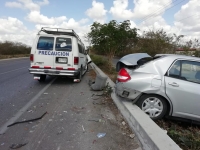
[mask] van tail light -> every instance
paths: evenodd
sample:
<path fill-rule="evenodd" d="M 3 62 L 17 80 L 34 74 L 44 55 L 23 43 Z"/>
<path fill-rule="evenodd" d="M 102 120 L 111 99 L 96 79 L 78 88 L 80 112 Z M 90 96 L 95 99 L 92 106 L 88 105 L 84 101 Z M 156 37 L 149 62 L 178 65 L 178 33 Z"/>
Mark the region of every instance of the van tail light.
<path fill-rule="evenodd" d="M 33 62 L 34 60 L 34 55 L 32 54 L 30 54 L 30 61 Z"/>
<path fill-rule="evenodd" d="M 63 67 L 56 67 L 56 70 L 63 70 Z"/>
<path fill-rule="evenodd" d="M 33 66 L 30 68 L 40 68 L 40 66 Z"/>
<path fill-rule="evenodd" d="M 75 68 L 69 68 L 66 70 L 75 70 Z"/>
<path fill-rule="evenodd" d="M 51 66 L 44 66 L 44 69 L 51 69 Z"/>
<path fill-rule="evenodd" d="M 74 57 L 74 65 L 78 65 L 79 61 L 79 57 Z"/>
<path fill-rule="evenodd" d="M 126 70 L 127 69 L 123 68 L 119 71 L 117 78 L 118 81 L 121 82 L 126 82 L 131 79 L 130 75 L 129 74 Z"/>

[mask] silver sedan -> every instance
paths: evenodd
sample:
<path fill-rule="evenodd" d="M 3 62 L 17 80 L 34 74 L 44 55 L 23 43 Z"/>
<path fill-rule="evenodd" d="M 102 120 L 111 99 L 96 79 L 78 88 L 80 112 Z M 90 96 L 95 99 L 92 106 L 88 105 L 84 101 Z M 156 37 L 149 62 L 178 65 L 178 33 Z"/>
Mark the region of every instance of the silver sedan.
<path fill-rule="evenodd" d="M 120 59 L 117 64 L 116 68 L 118 72 L 118 75 L 116 83 L 116 94 L 121 97 L 132 100 L 148 115 L 154 120 L 161 119 L 166 115 L 188 119 L 193 120 L 200 121 L 200 58 L 181 55 L 158 55 L 153 58 L 147 54 L 143 53 L 133 54 L 127 55 Z"/>

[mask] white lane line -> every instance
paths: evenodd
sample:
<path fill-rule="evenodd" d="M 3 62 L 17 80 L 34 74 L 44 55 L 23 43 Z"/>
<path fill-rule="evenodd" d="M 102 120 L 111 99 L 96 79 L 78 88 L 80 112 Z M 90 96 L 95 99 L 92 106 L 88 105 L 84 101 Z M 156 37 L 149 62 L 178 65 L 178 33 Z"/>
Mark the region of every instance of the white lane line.
<path fill-rule="evenodd" d="M 20 68 L 13 70 L 1 73 L 0 74 L 0 75 L 8 73 L 22 69 L 27 68 L 28 67 L 24 67 Z"/>
<path fill-rule="evenodd" d="M 26 112 L 27 109 L 41 96 L 45 91 L 56 79 L 55 77 L 51 82 L 47 85 L 36 95 L 22 108 L 14 115 L 16 116 L 14 116 L 10 119 L 1 127 L 0 128 L 0 135 L 5 133 L 8 128 L 7 126 L 10 124 L 14 123 L 24 112 Z"/>

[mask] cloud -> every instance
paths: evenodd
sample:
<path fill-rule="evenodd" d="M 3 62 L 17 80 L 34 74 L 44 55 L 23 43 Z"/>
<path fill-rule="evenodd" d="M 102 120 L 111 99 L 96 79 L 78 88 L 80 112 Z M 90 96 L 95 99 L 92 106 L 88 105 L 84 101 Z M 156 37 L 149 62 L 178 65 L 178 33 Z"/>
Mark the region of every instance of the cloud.
<path fill-rule="evenodd" d="M 127 0 L 114 0 L 113 5 L 113 7 L 111 7 L 109 12 L 111 13 L 114 18 L 119 19 L 140 19 L 144 17 L 146 17 L 150 14 L 153 14 L 153 16 L 162 15 L 165 11 L 167 9 L 172 5 L 172 0 L 164 0 L 160 1 L 154 0 L 134 0 L 133 4 L 134 8 L 132 9 L 128 9 L 129 3 L 129 1 Z M 155 11 L 156 10 L 158 11 Z"/>
<path fill-rule="evenodd" d="M 40 10 L 40 6 L 46 5 L 50 3 L 49 2 L 48 0 L 39 1 L 34 3 L 32 0 L 18 0 L 18 2 L 6 2 L 5 5 L 7 7 L 16 8 L 27 9 L 31 11 L 38 11 Z"/>
<path fill-rule="evenodd" d="M 29 21 L 37 24 L 49 25 L 58 24 L 68 19 L 65 17 L 67 16 L 53 17 L 48 18 L 48 17 L 41 14 L 40 13 L 39 11 L 32 11 L 28 14 L 27 18 Z"/>
<path fill-rule="evenodd" d="M 127 10 L 128 4 L 128 0 L 114 0 L 113 3 L 113 7 L 111 7 L 109 12 L 111 13 L 114 18 L 119 19 L 123 19 L 128 20 L 126 19 L 131 19 L 133 18 L 133 14 L 132 10 L 128 9 Z"/>
<path fill-rule="evenodd" d="M 172 0 L 164 0 L 160 1 L 154 0 L 134 0 L 133 3 L 133 9 L 128 9 L 129 3 L 129 1 L 127 0 L 114 0 L 113 5 L 113 7 L 111 7 L 109 12 L 111 13 L 114 18 L 119 19 L 141 19 L 145 17 L 149 16 L 149 14 L 153 14 L 153 16 L 155 16 L 162 15 L 165 11 L 167 9 L 172 5 Z M 158 11 L 155 11 L 156 10 Z"/>
<path fill-rule="evenodd" d="M 26 28 L 21 21 L 16 18 L 8 17 L 9 18 L 5 19 L 0 18 L 0 25 L 1 23 L 0 30 L 0 34 L 9 33 L 16 34 L 19 30 L 19 32 L 23 32 L 18 29 L 26 29 Z"/>
<path fill-rule="evenodd" d="M 104 23 L 106 19 L 106 16 L 107 10 L 104 9 L 104 4 L 99 2 L 97 2 L 94 0 L 92 3 L 92 8 L 87 9 L 85 13 L 86 13 L 87 16 L 93 19 L 93 21 L 98 21 L 96 22 Z"/>
<path fill-rule="evenodd" d="M 160 1 L 154 0 L 133 0 L 133 3 L 131 4 L 130 5 L 128 0 L 114 0 L 113 2 L 113 6 L 111 7 L 109 12 L 113 17 L 114 18 L 120 20 L 131 20 L 131 27 L 135 27 L 140 29 L 140 31 L 138 32 L 142 33 L 143 31 L 152 30 L 164 29 L 166 31 L 170 31 L 172 30 L 171 26 L 167 24 L 165 20 L 162 16 L 167 9 L 172 6 L 172 0 L 164 0 Z M 132 4 L 132 9 L 127 9 L 131 6 Z M 176 31 L 175 29 L 172 31 Z"/>
<path fill-rule="evenodd" d="M 62 28 L 71 29 L 75 30 L 82 40 L 83 42 L 84 40 L 84 33 L 88 33 L 90 28 L 89 25 L 85 25 L 89 20 L 84 18 L 78 21 L 74 21 L 76 20 L 72 18 L 69 19 L 68 20 L 66 16 L 53 17 L 49 17 L 45 15 L 40 13 L 41 6 L 50 4 L 48 0 L 39 1 L 25 0 L 17 0 L 17 2 L 6 2 L 6 4 L 5 4 L 7 7 L 27 9 L 29 10 L 29 12 L 25 18 L 30 22 L 34 23 L 35 25 L 36 30 L 30 31 L 32 30 L 27 30 L 26 28 L 21 21 L 15 18 L 13 18 L 9 17 L 8 19 L 4 19 L 4 20 L 0 19 L 0 23 L 2 22 L 5 24 L 1 24 L 0 29 L 0 40 L 9 40 L 11 39 L 15 41 L 17 40 L 27 44 L 31 45 L 34 38 L 37 32 L 43 27 L 47 27 Z"/>
<path fill-rule="evenodd" d="M 195 39 L 200 39 L 200 11 L 199 13 L 200 8 L 200 4 L 198 0 L 191 0 L 181 7 L 181 8 L 174 16 L 174 23 L 173 30 L 174 28 L 179 30 L 179 34 L 181 34 L 185 36 L 184 39 L 186 40 Z"/>
<path fill-rule="evenodd" d="M 6 2 L 5 6 L 7 7 L 14 8 L 23 8 L 21 3 L 17 2 Z"/>
<path fill-rule="evenodd" d="M 31 31 L 27 29 L 21 21 L 16 18 L 9 17 L 4 19 L 0 18 L 0 25 L 1 23 L 0 30 L 0 41 L 4 41 L 7 40 L 12 41 L 25 43 L 29 45 L 31 45 L 36 32 L 35 31 Z"/>
<path fill-rule="evenodd" d="M 186 33 L 187 34 L 191 34 L 200 31 L 200 11 L 199 13 L 200 8 L 200 4 L 198 0 L 192 0 L 190 1 L 181 7 L 181 8 L 174 16 L 175 20 L 174 22 L 175 26 L 182 29 L 182 31 Z"/>

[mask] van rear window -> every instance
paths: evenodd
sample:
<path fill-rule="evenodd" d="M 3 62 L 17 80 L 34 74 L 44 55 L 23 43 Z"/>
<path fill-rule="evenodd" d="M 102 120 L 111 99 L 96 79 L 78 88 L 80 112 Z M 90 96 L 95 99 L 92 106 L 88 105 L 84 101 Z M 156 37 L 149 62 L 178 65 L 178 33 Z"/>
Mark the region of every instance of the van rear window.
<path fill-rule="evenodd" d="M 65 38 L 57 37 L 56 40 L 56 44 L 55 49 L 58 51 L 71 51 L 72 49 L 72 45 L 71 38 Z"/>
<path fill-rule="evenodd" d="M 40 37 L 38 41 L 37 48 L 39 50 L 53 50 L 54 41 L 54 37 Z"/>

